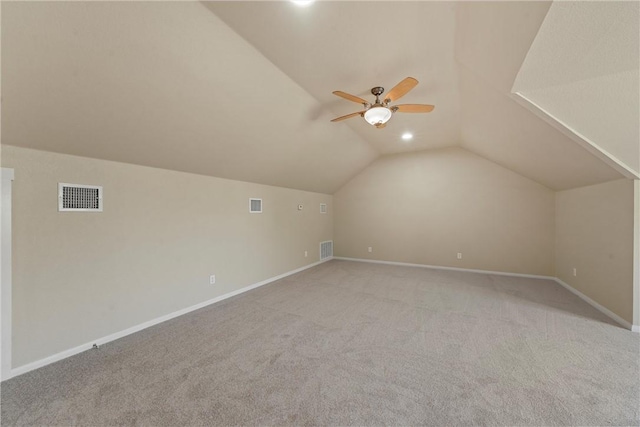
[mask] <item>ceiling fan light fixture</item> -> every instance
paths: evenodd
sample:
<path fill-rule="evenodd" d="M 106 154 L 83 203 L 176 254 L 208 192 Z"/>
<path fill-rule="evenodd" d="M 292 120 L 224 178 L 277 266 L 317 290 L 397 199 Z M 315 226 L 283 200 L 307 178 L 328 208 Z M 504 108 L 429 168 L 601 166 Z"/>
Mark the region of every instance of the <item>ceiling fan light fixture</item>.
<path fill-rule="evenodd" d="M 418 104 L 411 104 L 389 105 L 390 102 L 396 101 L 415 87 L 419 83 L 414 77 L 407 77 L 386 93 L 382 102 L 379 97 L 384 93 L 384 88 L 380 86 L 372 87 L 371 94 L 375 96 L 375 102 L 371 103 L 362 98 L 340 91 L 333 91 L 333 94 L 350 101 L 360 104 L 364 106 L 364 110 L 345 115 L 332 119 L 331 122 L 337 122 L 361 115 L 370 125 L 382 130 L 395 112 L 405 113 L 429 113 L 434 109 L 434 105 Z"/>
<path fill-rule="evenodd" d="M 364 117 L 367 122 L 372 125 L 384 124 L 391 118 L 392 114 L 391 110 L 388 108 L 379 106 L 377 107 L 373 107 L 369 109 L 364 113 Z"/>

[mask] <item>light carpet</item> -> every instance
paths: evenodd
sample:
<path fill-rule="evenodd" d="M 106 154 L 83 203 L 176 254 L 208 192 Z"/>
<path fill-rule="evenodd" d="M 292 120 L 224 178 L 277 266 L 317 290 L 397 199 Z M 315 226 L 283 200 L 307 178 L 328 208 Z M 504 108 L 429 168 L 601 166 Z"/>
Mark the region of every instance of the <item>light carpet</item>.
<path fill-rule="evenodd" d="M 640 425 L 640 336 L 617 325 L 553 281 L 334 260 L 276 282 L 10 380 L 2 384 L 2 425 L 147 425 L 152 426 L 245 425 Z"/>

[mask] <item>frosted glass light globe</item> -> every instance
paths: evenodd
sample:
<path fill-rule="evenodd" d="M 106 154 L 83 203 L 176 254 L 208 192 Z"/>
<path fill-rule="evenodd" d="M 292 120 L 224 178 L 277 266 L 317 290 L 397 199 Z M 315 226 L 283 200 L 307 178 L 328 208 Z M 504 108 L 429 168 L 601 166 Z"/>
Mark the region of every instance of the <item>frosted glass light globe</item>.
<path fill-rule="evenodd" d="M 372 107 L 364 113 L 364 117 L 367 122 L 372 125 L 380 124 L 384 124 L 391 118 L 392 114 L 391 110 L 385 107 Z"/>

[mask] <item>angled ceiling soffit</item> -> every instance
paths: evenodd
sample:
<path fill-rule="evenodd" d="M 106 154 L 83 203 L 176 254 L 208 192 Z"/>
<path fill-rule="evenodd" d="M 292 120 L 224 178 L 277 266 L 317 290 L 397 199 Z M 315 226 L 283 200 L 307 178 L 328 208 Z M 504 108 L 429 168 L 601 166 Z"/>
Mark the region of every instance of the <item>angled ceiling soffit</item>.
<path fill-rule="evenodd" d="M 625 177 L 640 179 L 640 2 L 554 2 L 549 11 L 518 73 L 512 89 L 514 99 Z"/>

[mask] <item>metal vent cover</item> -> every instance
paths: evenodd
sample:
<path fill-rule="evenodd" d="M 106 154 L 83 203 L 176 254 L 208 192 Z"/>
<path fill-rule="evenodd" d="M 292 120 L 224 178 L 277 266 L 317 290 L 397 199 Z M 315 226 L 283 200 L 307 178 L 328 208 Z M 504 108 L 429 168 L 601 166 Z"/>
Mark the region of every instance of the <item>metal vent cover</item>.
<path fill-rule="evenodd" d="M 333 241 L 326 241 L 320 243 L 320 260 L 322 260 L 333 257 Z"/>
<path fill-rule="evenodd" d="M 250 198 L 249 201 L 250 213 L 262 213 L 262 199 L 252 198 Z"/>
<path fill-rule="evenodd" d="M 325 203 L 321 203 L 320 206 L 320 213 L 325 214 L 327 213 L 327 204 Z"/>
<path fill-rule="evenodd" d="M 74 184 L 62 183 L 58 183 L 58 211 L 74 211 L 103 212 L 103 188 L 99 186 Z"/>

